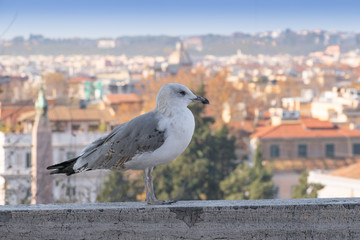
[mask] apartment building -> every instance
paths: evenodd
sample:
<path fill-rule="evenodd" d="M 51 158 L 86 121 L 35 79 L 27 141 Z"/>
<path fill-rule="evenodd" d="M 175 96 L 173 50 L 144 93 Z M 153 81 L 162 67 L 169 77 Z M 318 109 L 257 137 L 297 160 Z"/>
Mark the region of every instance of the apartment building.
<path fill-rule="evenodd" d="M 32 138 L 31 134 L 7 134 L 0 132 L 0 205 L 9 204 L 17 204 L 30 203 L 31 197 L 31 152 Z M 53 175 L 53 194 L 54 202 L 96 202 L 98 194 L 101 190 L 107 171 L 103 170 L 97 170 L 74 175 L 68 177 L 64 175 Z M 53 158 L 54 164 L 62 162 L 79 154 L 84 147 L 99 137 L 104 135 L 104 133 L 78 133 L 74 135 L 67 133 L 52 133 Z M 48 166 L 42 166 L 45 168 Z"/>
<path fill-rule="evenodd" d="M 298 184 L 298 179 L 302 171 L 307 170 L 332 170 L 355 163 L 360 155 L 360 130 L 352 130 L 347 128 L 341 127 L 327 121 L 322 121 L 310 118 L 307 118 L 285 123 L 274 126 L 269 126 L 257 128 L 256 132 L 250 136 L 250 143 L 252 153 L 259 143 L 262 149 L 264 164 L 268 165 L 273 171 L 273 180 L 279 189 L 278 198 L 291 198 L 291 192 L 293 187 Z"/>
<path fill-rule="evenodd" d="M 258 128 L 256 132 L 251 137 L 251 145 L 255 148 L 256 144 L 261 143 L 264 160 L 281 159 L 285 159 L 308 158 L 312 159 L 329 158 L 347 158 L 360 155 L 360 130 L 354 130 L 338 126 L 332 123 L 311 118 L 307 118 L 292 123 Z"/>

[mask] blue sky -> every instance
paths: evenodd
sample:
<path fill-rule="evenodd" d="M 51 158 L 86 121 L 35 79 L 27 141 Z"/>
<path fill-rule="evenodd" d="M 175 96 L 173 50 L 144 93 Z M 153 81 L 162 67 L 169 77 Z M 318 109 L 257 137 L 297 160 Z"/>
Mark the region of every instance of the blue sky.
<path fill-rule="evenodd" d="M 309 29 L 318 29 L 360 32 L 360 1 L 356 0 L 241 0 L 184 0 L 180 1 L 162 0 L 131 0 L 127 1 L 115 0 L 16 0 L 0 0 L 0 38 L 9 39 L 20 35 L 27 37 L 31 34 L 41 34 L 52 38 L 85 37 L 97 38 L 102 37 L 114 37 L 126 35 L 154 35 L 163 34 L 175 36 L 193 35 L 210 33 L 217 34 L 230 34 L 234 32 L 244 32 L 251 33 L 272 30 L 282 30 L 288 28 L 296 30 Z"/>

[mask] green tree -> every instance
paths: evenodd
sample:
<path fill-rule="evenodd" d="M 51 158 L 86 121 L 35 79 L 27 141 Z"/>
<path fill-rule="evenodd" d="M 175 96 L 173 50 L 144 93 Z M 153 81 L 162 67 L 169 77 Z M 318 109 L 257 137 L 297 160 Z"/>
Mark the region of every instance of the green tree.
<path fill-rule="evenodd" d="M 225 199 L 231 200 L 238 199 L 266 199 L 273 198 L 277 191 L 274 184 L 272 180 L 272 175 L 271 170 L 263 166 L 261 148 L 258 144 L 255 154 L 254 159 L 254 164 L 252 167 L 245 163 L 243 164 L 239 164 L 235 170 L 226 178 L 220 183 L 220 187 L 224 194 Z"/>
<path fill-rule="evenodd" d="M 127 173 L 111 171 L 107 176 L 104 183 L 104 186 L 97 198 L 99 202 L 116 202 L 133 201 L 144 200 L 138 198 L 144 198 L 142 196 L 144 192 L 144 187 L 142 175 L 142 172 L 136 171 L 129 172 L 125 172 Z"/>
<path fill-rule="evenodd" d="M 307 171 L 305 171 L 300 175 L 299 180 L 299 184 L 295 186 L 292 192 L 292 198 L 317 198 L 318 194 L 318 191 L 322 189 L 324 186 L 320 184 L 310 183 L 308 183 L 308 178 L 309 172 Z"/>
<path fill-rule="evenodd" d="M 210 126 L 215 121 L 211 118 L 203 116 L 205 106 L 197 104 L 189 106 L 195 116 L 196 128 L 191 143 L 181 156 L 169 164 L 157 167 L 154 172 L 155 190 L 159 199 L 180 199 L 184 200 L 189 199 L 195 200 L 206 199 L 223 199 L 223 194 L 218 183 L 225 178 L 235 167 L 234 158 L 235 160 L 235 138 L 229 138 L 229 131 L 225 125 L 219 130 L 212 132 Z M 204 95 L 203 88 L 196 94 Z"/>

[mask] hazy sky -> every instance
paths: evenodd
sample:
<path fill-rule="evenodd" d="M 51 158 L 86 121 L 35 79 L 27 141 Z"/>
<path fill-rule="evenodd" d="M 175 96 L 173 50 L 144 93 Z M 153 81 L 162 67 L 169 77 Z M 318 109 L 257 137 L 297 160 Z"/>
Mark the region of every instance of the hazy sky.
<path fill-rule="evenodd" d="M 0 39 L 9 39 L 20 35 L 27 37 L 31 34 L 42 34 L 51 38 L 74 37 L 114 37 L 126 35 L 154 35 L 163 34 L 177 36 L 213 33 L 218 34 L 230 34 L 237 31 L 250 33 L 271 30 L 282 30 L 288 28 L 296 30 L 313 29 L 338 30 L 360 32 L 360 0 L 236 0 L 177 0 L 131 0 L 127 1 L 113 0 L 0 0 Z"/>

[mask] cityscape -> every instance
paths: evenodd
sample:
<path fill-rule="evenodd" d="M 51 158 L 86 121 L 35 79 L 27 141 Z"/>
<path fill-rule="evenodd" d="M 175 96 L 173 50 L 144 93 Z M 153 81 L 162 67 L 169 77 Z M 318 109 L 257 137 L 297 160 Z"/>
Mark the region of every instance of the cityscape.
<path fill-rule="evenodd" d="M 226 138 L 232 138 L 221 149 L 234 145 L 233 157 L 218 160 L 222 162 L 230 161 L 232 166 L 217 184 L 219 189 L 217 193 L 201 191 L 193 199 L 245 199 L 311 197 L 360 197 L 359 167 L 360 143 L 360 34 L 319 30 L 295 31 L 287 29 L 282 31 L 271 31 L 254 34 L 235 33 L 230 36 L 202 35 L 179 38 L 163 36 L 92 39 L 66 39 L 58 40 L 32 34 L 28 38 L 18 37 L 0 42 L 0 101 L 1 133 L 0 154 L 0 204 L 13 204 L 30 203 L 32 198 L 31 187 L 33 163 L 32 154 L 32 133 L 36 116 L 35 103 L 42 85 L 48 106 L 47 114 L 51 128 L 53 164 L 58 163 L 77 156 L 84 147 L 113 129 L 118 125 L 154 108 L 156 93 L 163 84 L 169 82 L 178 82 L 196 91 L 202 88 L 211 103 L 199 116 L 212 118 L 214 122 L 210 126 L 211 134 L 216 136 L 225 126 L 228 132 Z M 111 197 L 100 197 L 111 178 L 107 171 L 93 171 L 70 176 L 54 176 L 52 189 L 54 202 L 85 202 L 112 201 Z M 251 190 L 242 185 L 240 173 L 256 167 L 260 151 L 262 164 L 271 180 L 266 183 L 271 187 L 269 194 L 251 195 Z M 141 185 L 134 189 L 133 197 L 121 198 L 125 201 L 145 199 Z M 141 173 L 127 172 L 123 177 L 123 182 L 141 180 Z M 159 196 L 191 200 L 191 196 L 173 195 L 162 189 Z M 303 194 L 295 195 L 296 189 L 304 176 L 307 184 Z M 230 191 L 227 186 L 239 184 Z M 158 169 L 163 173 L 167 169 Z"/>
<path fill-rule="evenodd" d="M 318 198 L 360 198 L 360 54 L 359 1 L 322 0 L 312 1 L 259 0 L 255 1 L 191 1 L 171 2 L 162 0 L 152 1 L 78 0 L 46 1 L 0 0 L 0 205 L 68 203 L 140 202 L 147 200 L 141 171 L 118 172 L 105 170 L 88 171 L 72 175 L 51 175 L 46 167 L 75 158 L 93 141 L 107 135 L 118 126 L 155 108 L 157 91 L 166 83 L 181 83 L 197 95 L 206 97 L 210 101 L 209 105 L 188 105 L 195 118 L 195 130 L 191 142 L 184 152 L 172 162 L 154 168 L 154 193 L 161 200 L 240 200 Z"/>
<path fill-rule="evenodd" d="M 360 1 L 350 0 L 254 0 L 147 1 L 89 0 L 0 0 L 0 239 L 360 239 L 360 27 Z"/>

